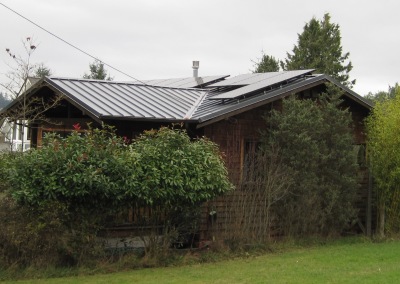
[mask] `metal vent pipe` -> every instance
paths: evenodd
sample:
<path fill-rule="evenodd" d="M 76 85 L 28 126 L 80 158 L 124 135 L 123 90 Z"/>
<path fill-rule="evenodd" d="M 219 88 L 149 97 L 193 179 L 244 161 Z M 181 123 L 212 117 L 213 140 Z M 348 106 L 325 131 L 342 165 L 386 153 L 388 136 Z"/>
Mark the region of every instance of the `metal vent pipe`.
<path fill-rule="evenodd" d="M 193 72 L 193 77 L 196 78 L 198 77 L 199 61 L 193 61 L 193 66 L 192 64 Z"/>

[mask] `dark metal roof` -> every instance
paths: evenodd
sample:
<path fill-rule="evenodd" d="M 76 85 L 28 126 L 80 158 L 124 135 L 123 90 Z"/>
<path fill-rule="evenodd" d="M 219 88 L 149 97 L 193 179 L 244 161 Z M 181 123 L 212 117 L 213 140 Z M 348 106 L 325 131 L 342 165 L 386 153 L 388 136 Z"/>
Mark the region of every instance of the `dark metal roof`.
<path fill-rule="evenodd" d="M 167 121 L 189 121 L 195 123 L 199 127 L 254 108 L 286 96 L 328 82 L 334 83 L 345 91 L 345 96 L 368 109 L 372 108 L 370 102 L 326 75 L 319 75 L 299 76 L 271 90 L 268 84 L 262 84 L 254 79 L 254 73 L 247 76 L 241 76 L 241 81 L 250 84 L 245 86 L 240 85 L 232 86 L 217 87 L 204 89 L 163 87 L 121 82 L 49 77 L 38 82 L 27 91 L 28 96 L 32 95 L 45 85 L 63 94 L 68 100 L 94 118 L 98 120 L 119 119 L 127 119 Z M 241 96 L 230 99 L 216 99 L 214 98 L 230 92 L 225 91 L 234 87 L 238 90 L 242 89 Z M 272 77 L 266 76 L 256 76 L 269 82 Z M 16 101 L 5 108 L 12 108 Z M 307 74 L 305 70 L 295 74 Z M 239 80 L 231 82 L 239 85 Z M 247 88 L 254 85 L 257 87 Z"/>
<path fill-rule="evenodd" d="M 250 97 L 244 98 L 239 100 L 235 99 L 223 101 L 213 99 L 214 97 L 212 93 L 208 93 L 201 105 L 193 115 L 192 119 L 197 119 L 199 123 L 198 127 L 201 127 L 213 121 L 222 119 L 227 116 L 233 115 L 281 98 L 297 92 L 300 90 L 305 89 L 328 82 L 334 83 L 340 87 L 345 91 L 345 96 L 371 110 L 372 106 L 368 100 L 357 94 L 355 92 L 340 84 L 330 76 L 319 74 L 321 75 L 308 76 L 303 79 L 295 81 L 286 85 L 281 88 L 266 91 L 262 90 L 256 94 Z"/>
<path fill-rule="evenodd" d="M 72 79 L 51 77 L 45 79 L 50 85 L 65 94 L 68 98 L 84 108 L 97 118 L 131 118 L 154 119 L 179 120 L 190 119 L 193 108 L 206 94 L 205 90 L 160 87 L 145 85 L 140 85 L 133 83 L 122 83 L 118 82 L 80 79 Z"/>
<path fill-rule="evenodd" d="M 148 80 L 142 81 L 146 84 L 154 86 L 170 87 L 177 88 L 189 88 L 204 87 L 210 84 L 217 82 L 226 78 L 230 76 L 228 75 L 221 75 L 217 76 L 209 76 L 199 77 L 195 78 L 195 77 L 180 78 L 166 79 Z"/>

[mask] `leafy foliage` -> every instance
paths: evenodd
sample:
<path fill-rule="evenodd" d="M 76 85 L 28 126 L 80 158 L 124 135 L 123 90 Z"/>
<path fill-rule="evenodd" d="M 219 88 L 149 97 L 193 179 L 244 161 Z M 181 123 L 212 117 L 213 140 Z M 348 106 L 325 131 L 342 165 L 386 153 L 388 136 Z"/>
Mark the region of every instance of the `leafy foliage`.
<path fill-rule="evenodd" d="M 325 233 L 340 232 L 353 220 L 355 213 L 353 203 L 357 188 L 356 179 L 356 159 L 353 148 L 353 139 L 351 129 L 351 117 L 349 112 L 340 108 L 341 103 L 339 90 L 330 85 L 325 93 L 320 95 L 316 102 L 310 99 L 300 100 L 293 97 L 283 101 L 283 111 L 273 110 L 270 115 L 266 116 L 267 124 L 271 126 L 271 130 L 263 132 L 263 147 L 265 152 L 275 148 L 280 149 L 284 165 L 289 168 L 293 175 L 294 183 L 289 190 L 290 194 L 278 202 L 275 208 L 278 215 L 279 225 L 286 235 L 303 235 L 317 233 Z"/>
<path fill-rule="evenodd" d="M 114 79 L 113 78 L 109 76 L 107 71 L 104 67 L 104 63 L 98 60 L 95 60 L 94 62 L 89 65 L 90 71 L 89 75 L 85 73 L 83 77 L 83 78 L 87 79 L 106 80 L 112 81 Z"/>
<path fill-rule="evenodd" d="M 165 128 L 158 130 L 148 131 L 133 142 L 129 148 L 123 139 L 116 136 L 113 130 L 104 125 L 104 129 L 91 129 L 84 134 L 74 131 L 71 135 L 64 139 L 52 134 L 45 137 L 44 145 L 41 149 L 33 150 L 15 159 L 15 169 L 11 176 L 14 198 L 20 202 L 39 206 L 47 200 L 58 200 L 69 203 L 71 207 L 88 208 L 115 208 L 133 201 L 140 201 L 146 204 L 159 204 L 179 206 L 183 204 L 192 204 L 208 200 L 229 190 L 232 186 L 227 177 L 227 170 L 219 153 L 217 145 L 204 138 L 192 142 L 184 131 Z"/>
<path fill-rule="evenodd" d="M 390 86 L 389 85 L 388 91 L 380 91 L 376 93 L 373 93 L 369 92 L 365 97 L 370 100 L 374 102 L 383 102 L 394 98 L 396 94 L 396 90 L 400 87 L 397 82 L 394 87 Z"/>
<path fill-rule="evenodd" d="M 136 156 L 135 164 L 136 162 L 135 178 L 140 184 L 140 192 L 138 195 L 145 198 L 148 203 L 159 203 L 177 206 L 184 204 L 193 204 L 206 201 L 231 189 L 232 186 L 227 177 L 227 171 L 222 158 L 218 152 L 218 148 L 216 144 L 205 138 L 198 139 L 192 142 L 185 132 L 181 130 L 174 130 L 164 127 L 157 131 L 155 130 L 147 131 L 132 144 L 132 149 Z"/>
<path fill-rule="evenodd" d="M 271 72 L 275 72 L 279 71 L 279 60 L 275 59 L 275 57 L 268 55 L 266 55 L 263 51 L 261 59 L 258 60 L 258 62 L 254 62 L 254 69 L 253 73 L 260 73 Z"/>
<path fill-rule="evenodd" d="M 124 142 L 106 127 L 104 130 L 93 129 L 84 134 L 75 131 L 71 135 L 64 139 L 51 134 L 45 137 L 43 148 L 30 151 L 17 159 L 15 169 L 11 177 L 13 189 L 12 196 L 21 203 L 39 207 L 50 200 L 62 201 L 68 204 L 71 210 L 93 210 L 105 208 L 114 208 L 124 202 L 124 188 L 136 187 L 135 180 L 124 178 L 134 170 L 129 152 L 125 150 Z"/>
<path fill-rule="evenodd" d="M 367 119 L 368 137 L 368 148 L 372 172 L 376 182 L 378 203 L 378 211 L 380 215 L 379 222 L 380 234 L 383 235 L 383 227 L 386 221 L 386 231 L 400 231 L 400 225 L 400 150 L 400 88 L 397 84 L 393 91 L 394 95 L 392 99 L 377 102 L 371 116 Z M 385 222 L 385 213 L 387 216 Z"/>
<path fill-rule="evenodd" d="M 69 266 L 77 264 L 83 264 L 84 261 L 100 256 L 102 253 L 100 244 L 95 239 L 93 234 L 89 234 L 84 227 L 89 224 L 81 223 L 81 218 L 76 218 L 75 224 L 65 203 L 56 201 L 48 202 L 44 206 L 38 207 L 22 206 L 18 204 L 8 195 L 0 196 L 0 222 L 2 230 L 0 230 L 0 266 L 3 268 L 9 267 L 20 268 L 28 267 L 37 268 L 45 268 L 51 266 Z M 69 222 L 65 222 L 68 218 Z"/>
<path fill-rule="evenodd" d="M 317 73 L 323 73 L 331 76 L 346 86 L 351 87 L 355 84 L 355 80 L 350 81 L 349 74 L 353 67 L 350 61 L 348 61 L 349 56 L 349 52 L 343 54 L 341 43 L 341 39 L 340 28 L 338 24 L 331 23 L 329 14 L 327 12 L 321 21 L 313 18 L 305 25 L 302 33 L 298 35 L 298 43 L 294 47 L 292 53 L 293 54 L 287 53 L 287 58 L 281 63 L 284 70 L 310 69 L 315 68 Z"/>
<path fill-rule="evenodd" d="M 27 236 L 32 235 L 32 244 L 37 245 L 37 240 L 43 239 L 43 247 L 52 259 L 63 262 L 79 263 L 85 255 L 89 256 L 97 253 L 96 235 L 108 216 L 134 204 L 151 206 L 152 211 L 148 225 L 154 225 L 155 229 L 150 232 L 146 230 L 147 252 L 155 254 L 166 252 L 172 243 L 184 234 L 193 234 L 196 227 L 199 203 L 208 200 L 232 188 L 227 176 L 227 171 L 217 145 L 204 138 L 191 141 L 185 131 L 166 128 L 146 132 L 130 145 L 126 144 L 127 140 L 117 136 L 111 127 L 105 126 L 101 129 L 90 129 L 84 133 L 80 132 L 80 124 L 75 124 L 76 131 L 66 138 L 51 134 L 46 136 L 42 148 L 32 149 L 27 153 L 10 155 L 0 163 L 0 177 L 8 177 L 9 182 L 0 184 L 2 190 L 12 196 L 0 209 L 0 225 L 6 229 L 0 237 L 10 252 L 4 256 L 13 260 L 19 259 L 30 265 L 39 251 L 27 241 Z M 26 222 L 19 222 L 12 218 L 12 223 L 5 222 L 7 212 L 16 216 L 21 213 L 27 217 Z M 159 231 L 155 228 L 161 225 L 163 231 L 160 245 Z M 9 264 L 9 260 L 0 258 L 1 262 Z M 54 235 L 49 234 L 49 230 L 54 230 Z M 20 251 L 23 255 L 13 252 Z"/>

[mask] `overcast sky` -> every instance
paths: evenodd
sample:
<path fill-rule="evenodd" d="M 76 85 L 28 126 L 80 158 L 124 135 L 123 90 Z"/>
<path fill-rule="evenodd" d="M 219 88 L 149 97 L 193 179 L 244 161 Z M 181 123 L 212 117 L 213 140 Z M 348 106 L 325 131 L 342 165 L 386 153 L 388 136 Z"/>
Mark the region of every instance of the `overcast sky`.
<path fill-rule="evenodd" d="M 371 1 L 344 0 L 291 0 L 231 0 L 227 1 L 209 0 L 117 0 L 111 1 L 91 0 L 0 0 L 5 5 L 70 43 L 135 78 L 143 80 L 192 76 L 192 60 L 200 60 L 199 76 L 250 73 L 253 67 L 252 61 L 260 57 L 262 51 L 279 59 L 286 59 L 286 52 L 291 52 L 305 24 L 313 17 L 321 19 L 325 13 L 330 13 L 331 21 L 340 25 L 343 51 L 349 53 L 354 67 L 350 75 L 357 83 L 353 89 L 361 95 L 388 89 L 388 86 L 400 81 L 400 0 Z M 59 40 L 0 5 L 0 80 L 4 81 L 10 59 L 4 48 L 9 48 L 16 53 L 23 55 L 22 40 L 29 36 L 34 38 L 38 46 L 33 56 L 33 62 L 42 62 L 53 71 L 53 76 L 72 77 L 83 77 L 93 59 Z M 132 79 L 107 67 L 114 80 L 128 81 Z"/>

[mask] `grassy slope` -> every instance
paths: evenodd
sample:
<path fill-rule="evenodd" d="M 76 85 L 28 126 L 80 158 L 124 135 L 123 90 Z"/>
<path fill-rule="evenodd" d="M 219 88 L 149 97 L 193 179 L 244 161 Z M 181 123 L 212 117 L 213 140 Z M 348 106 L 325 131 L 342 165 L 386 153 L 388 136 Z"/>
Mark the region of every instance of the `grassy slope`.
<path fill-rule="evenodd" d="M 220 262 L 179 267 L 134 270 L 128 272 L 100 275 L 40 280 L 22 281 L 17 283 L 137 283 L 264 283 L 396 283 L 400 278 L 400 241 L 395 242 L 375 243 L 333 244 L 304 249 L 297 249 L 279 254 L 268 254 L 256 257 L 251 257 Z"/>

